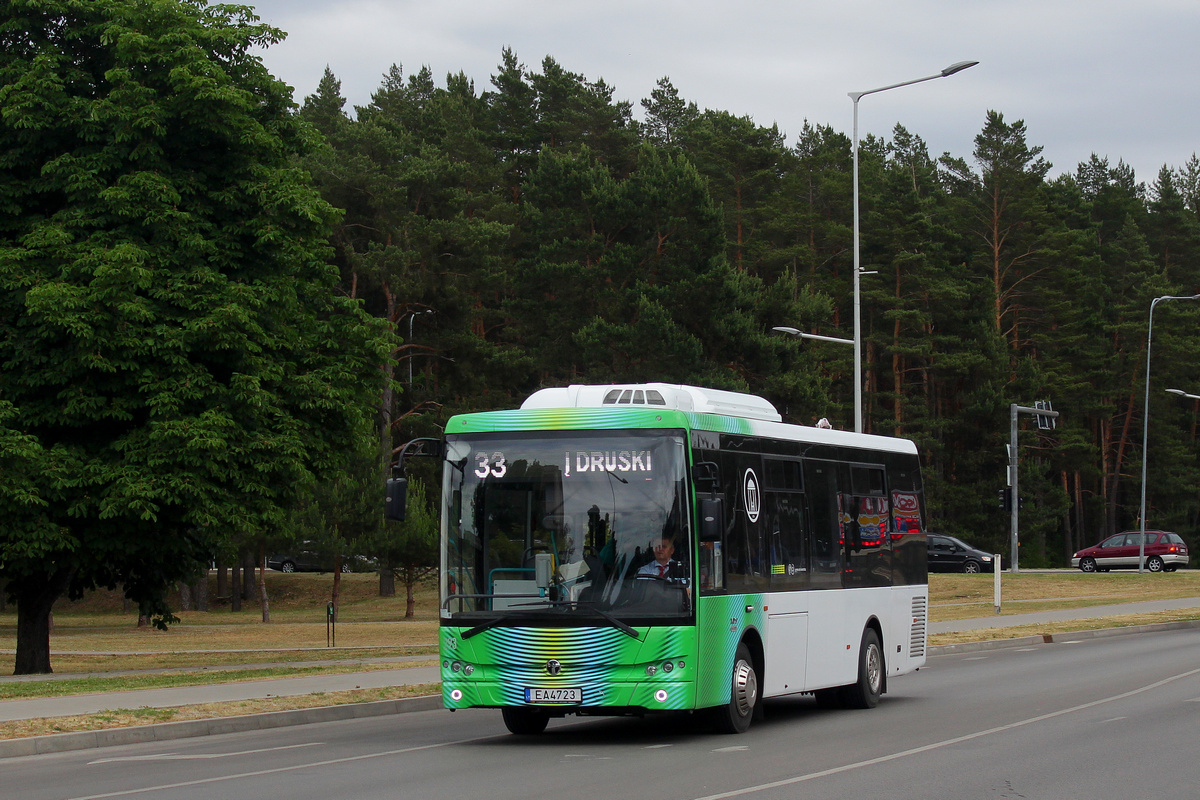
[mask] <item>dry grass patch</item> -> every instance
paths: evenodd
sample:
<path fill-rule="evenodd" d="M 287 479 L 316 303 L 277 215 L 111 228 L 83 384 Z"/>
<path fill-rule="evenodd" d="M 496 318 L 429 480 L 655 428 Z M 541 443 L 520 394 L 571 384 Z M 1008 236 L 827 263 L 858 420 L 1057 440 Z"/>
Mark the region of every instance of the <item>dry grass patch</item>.
<path fill-rule="evenodd" d="M 1070 571 L 1046 573 L 1001 573 L 1002 615 L 1061 609 L 1080 608 L 1126 602 L 1200 597 L 1200 571 L 1186 570 L 1173 573 L 1156 574 L 1129 572 L 1092 574 Z M 973 618 L 990 615 L 993 607 L 993 574 L 933 574 L 929 581 L 931 621 L 942 621 Z"/>
<path fill-rule="evenodd" d="M 286 697 L 163 708 L 121 709 L 97 714 L 6 722 L 0 722 L 0 739 L 11 739 L 81 731 L 88 731 L 181 721 L 240 716 L 258 713 L 361 703 L 430 695 L 440 693 L 439 683 L 374 689 L 324 693 L 294 697 Z"/>
<path fill-rule="evenodd" d="M 62 620 L 56 614 L 55 629 L 51 636 L 51 651 L 91 651 L 111 653 L 192 651 L 213 650 L 327 649 L 327 630 L 324 623 L 316 624 L 278 622 L 249 624 L 217 624 L 196 612 L 181 614 L 182 622 L 165 631 L 143 628 L 102 628 L 74 624 L 75 620 Z M 393 648 L 437 643 L 437 621 L 416 622 L 338 623 L 336 627 L 336 644 L 340 647 L 370 647 Z M 15 647 L 15 631 L 3 630 L 10 643 L 8 649 Z"/>

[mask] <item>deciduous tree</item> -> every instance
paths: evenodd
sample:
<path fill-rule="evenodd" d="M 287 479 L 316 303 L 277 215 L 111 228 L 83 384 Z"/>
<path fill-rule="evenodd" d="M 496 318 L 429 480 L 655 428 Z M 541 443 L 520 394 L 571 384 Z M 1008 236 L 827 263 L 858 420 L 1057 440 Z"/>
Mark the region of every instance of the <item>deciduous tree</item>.
<path fill-rule="evenodd" d="M 293 159 L 310 147 L 311 130 L 294 115 L 289 89 L 269 74 L 254 51 L 282 38 L 244 6 L 211 6 L 195 0 L 115 0 L 105 3 L 11 0 L 0 17 L 0 314 L 0 459 L 6 467 L 0 514 L 7 522 L 0 543 L 0 580 L 18 603 L 17 673 L 49 672 L 48 617 L 53 600 L 97 586 L 123 586 L 128 597 L 166 622 L 171 616 L 163 598 L 167 584 L 190 576 L 221 536 L 242 537 L 278 524 L 302 487 L 343 465 L 343 452 L 378 392 L 383 332 L 336 288 L 337 272 L 325 262 L 333 209 L 321 200 Z"/>

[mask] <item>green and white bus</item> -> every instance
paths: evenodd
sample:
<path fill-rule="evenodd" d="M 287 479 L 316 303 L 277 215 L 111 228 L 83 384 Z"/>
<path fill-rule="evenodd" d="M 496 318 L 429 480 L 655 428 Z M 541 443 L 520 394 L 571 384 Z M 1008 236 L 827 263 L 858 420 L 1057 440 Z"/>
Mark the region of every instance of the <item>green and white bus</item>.
<path fill-rule="evenodd" d="M 925 664 L 928 596 L 923 497 L 916 447 L 907 440 L 786 424 L 769 402 L 756 396 L 675 384 L 554 387 L 536 392 L 517 410 L 464 414 L 449 419 L 443 440 L 416 440 L 403 449 L 388 491 L 388 517 L 403 518 L 406 456 L 435 455 L 442 459 L 440 655 L 443 698 L 447 709 L 499 708 L 512 733 L 540 734 L 550 718 L 568 715 L 639 715 L 707 710 L 721 730 L 745 732 L 766 698 L 811 693 L 825 706 L 874 707 L 891 679 Z"/>

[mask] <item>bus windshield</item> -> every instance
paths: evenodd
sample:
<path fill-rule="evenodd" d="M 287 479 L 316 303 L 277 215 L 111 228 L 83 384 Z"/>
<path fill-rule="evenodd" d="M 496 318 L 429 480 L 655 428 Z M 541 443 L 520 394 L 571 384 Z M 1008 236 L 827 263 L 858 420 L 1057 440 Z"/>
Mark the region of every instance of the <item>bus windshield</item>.
<path fill-rule="evenodd" d="M 583 431 L 459 435 L 447 437 L 442 516 L 442 615 L 458 624 L 497 625 L 613 625 L 629 631 L 631 625 L 675 624 L 692 615 L 693 564 L 686 487 L 686 451 L 682 431 Z"/>

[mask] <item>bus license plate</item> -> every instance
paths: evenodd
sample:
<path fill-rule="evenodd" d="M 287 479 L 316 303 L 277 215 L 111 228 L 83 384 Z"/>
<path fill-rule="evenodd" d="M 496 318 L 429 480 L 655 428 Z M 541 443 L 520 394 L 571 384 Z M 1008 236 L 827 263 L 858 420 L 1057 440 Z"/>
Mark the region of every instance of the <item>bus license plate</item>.
<path fill-rule="evenodd" d="M 525 701 L 531 703 L 556 704 L 582 703 L 582 688 L 550 688 L 528 687 L 525 690 Z"/>

